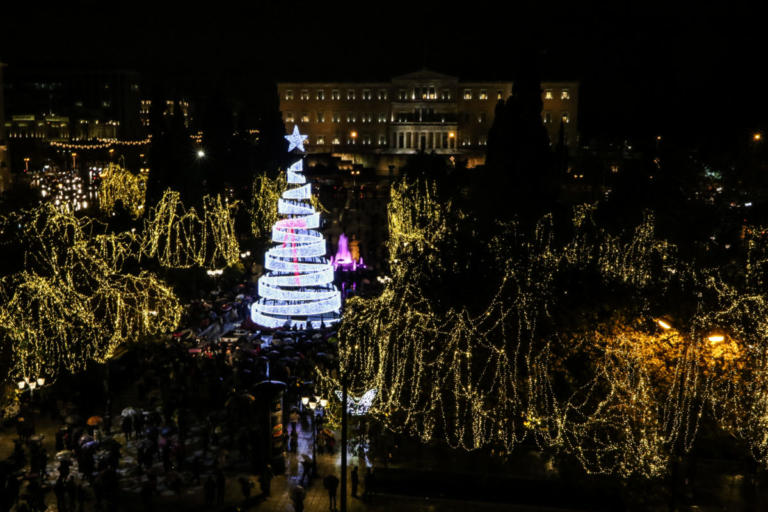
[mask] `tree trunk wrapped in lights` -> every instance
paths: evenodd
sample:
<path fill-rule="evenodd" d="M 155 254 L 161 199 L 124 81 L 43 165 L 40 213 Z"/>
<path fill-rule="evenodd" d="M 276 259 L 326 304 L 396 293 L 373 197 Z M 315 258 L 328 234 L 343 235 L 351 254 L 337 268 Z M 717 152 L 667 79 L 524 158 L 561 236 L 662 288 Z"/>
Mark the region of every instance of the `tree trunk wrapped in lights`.
<path fill-rule="evenodd" d="M 259 279 L 258 290 L 259 300 L 252 305 L 251 313 L 254 323 L 269 328 L 293 327 L 298 328 L 317 328 L 330 325 L 339 321 L 341 305 L 340 293 L 333 284 L 334 274 L 333 268 L 325 256 L 327 251 L 325 238 L 318 230 L 320 226 L 320 215 L 312 204 L 311 187 L 303 173 L 303 160 L 299 159 L 286 170 L 287 183 L 294 186 L 283 191 L 282 198 L 278 200 L 278 213 L 285 217 L 275 222 L 272 229 L 272 241 L 278 245 L 266 251 L 265 260 L 266 274 Z M 285 137 L 290 143 L 289 152 L 294 148 L 304 152 L 303 143 L 306 138 L 294 126 L 294 133 Z"/>

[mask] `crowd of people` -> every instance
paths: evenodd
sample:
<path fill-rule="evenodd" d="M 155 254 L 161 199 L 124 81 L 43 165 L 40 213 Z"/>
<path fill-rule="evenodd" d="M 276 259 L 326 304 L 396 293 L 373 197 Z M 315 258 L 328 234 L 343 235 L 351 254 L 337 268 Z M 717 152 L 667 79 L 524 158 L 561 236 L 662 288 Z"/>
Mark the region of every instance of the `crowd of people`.
<path fill-rule="evenodd" d="M 189 308 L 187 319 L 189 327 L 163 342 L 137 346 L 123 363 L 112 363 L 111 392 L 124 407 L 121 412 L 105 410 L 102 416 L 81 419 L 88 413 L 99 413 L 98 409 L 75 411 L 49 399 L 50 416 L 57 420 L 54 455 L 46 453 L 43 434 L 35 435 L 29 409 L 17 419 L 17 436 L 12 455 L 0 465 L 0 511 L 43 511 L 50 492 L 54 495 L 58 510 L 73 511 L 88 509 L 111 510 L 128 495 L 150 512 L 159 496 L 186 497 L 187 490 L 200 486 L 205 507 L 220 506 L 226 501 L 227 479 L 239 473 L 231 485 L 240 489 L 244 501 L 269 497 L 272 478 L 284 470 L 272 464 L 282 454 L 276 453 L 268 420 L 276 388 L 262 383 L 283 383 L 282 402 L 287 405 L 285 423 L 294 425 L 292 432 L 285 428 L 285 450 L 289 453 L 297 451 L 296 423 L 301 423 L 304 431 L 316 427 L 301 404 L 301 395 L 311 381 L 315 364 L 332 364 L 335 352 L 335 334 L 331 331 L 257 332 L 248 323 L 245 289 L 242 284 L 232 292 L 196 302 Z M 296 510 L 301 510 L 306 487 L 311 482 L 313 465 L 303 458 L 301 481 L 289 492 Z M 315 434 L 319 453 L 336 451 L 334 432 L 319 425 Z M 256 494 L 254 479 L 244 475 L 253 475 L 261 491 Z"/>

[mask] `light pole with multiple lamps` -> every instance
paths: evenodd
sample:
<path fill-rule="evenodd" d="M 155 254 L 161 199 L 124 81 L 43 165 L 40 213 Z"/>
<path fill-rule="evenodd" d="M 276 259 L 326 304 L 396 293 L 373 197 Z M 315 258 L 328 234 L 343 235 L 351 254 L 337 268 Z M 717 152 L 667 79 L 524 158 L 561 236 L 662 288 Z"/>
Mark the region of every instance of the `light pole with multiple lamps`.
<path fill-rule="evenodd" d="M 323 411 L 328 404 L 328 400 L 315 395 L 303 396 L 301 399 L 302 404 L 309 407 L 312 412 L 312 475 L 315 476 L 317 471 L 316 456 L 317 419 L 318 413 L 319 412 Z"/>
<path fill-rule="evenodd" d="M 45 384 L 45 378 L 41 377 L 36 379 L 27 377 L 25 377 L 20 381 L 17 384 L 19 390 L 23 391 L 25 387 L 28 387 L 30 391 L 30 401 L 33 397 L 34 391 L 38 386 L 41 387 Z"/>

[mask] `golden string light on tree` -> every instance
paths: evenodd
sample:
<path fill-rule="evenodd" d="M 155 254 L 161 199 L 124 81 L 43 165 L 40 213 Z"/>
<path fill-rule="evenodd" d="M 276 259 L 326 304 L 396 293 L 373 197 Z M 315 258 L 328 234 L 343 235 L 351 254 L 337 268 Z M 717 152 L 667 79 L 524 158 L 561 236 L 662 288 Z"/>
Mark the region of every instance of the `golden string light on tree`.
<path fill-rule="evenodd" d="M 144 213 L 146 198 L 146 187 L 149 171 L 143 170 L 137 175 L 116 164 L 109 164 L 108 168 L 102 171 L 100 175 L 99 196 L 99 209 L 107 214 L 114 214 L 116 205 L 119 201 L 135 220 Z"/>
<path fill-rule="evenodd" d="M 234 211 L 236 204 L 228 204 L 219 196 L 213 198 L 207 195 L 203 198 L 202 215 L 198 215 L 196 208 L 187 209 L 182 203 L 178 191 L 167 190 L 157 205 L 150 210 L 145 221 L 140 243 L 140 252 L 143 257 L 156 258 L 162 266 L 170 268 L 189 268 L 195 266 L 207 268 L 220 268 L 238 263 L 240 253 L 234 225 Z"/>
<path fill-rule="evenodd" d="M 728 284 L 718 273 L 679 261 L 675 246 L 655 236 L 653 215 L 648 215 L 632 234 L 615 236 L 596 226 L 591 205 L 575 209 L 570 238 L 556 245 L 551 215 L 543 218 L 529 235 L 513 223 L 501 225 L 488 245 L 499 267 L 499 285 L 478 313 L 459 306 L 441 308 L 442 298 L 430 296 L 433 272 L 443 280 L 464 262 L 451 260 L 446 251 L 468 216 L 439 199 L 432 185 L 398 183 L 392 187 L 389 214 L 391 278 L 379 297 L 349 299 L 340 331 L 340 366 L 345 369 L 352 391 L 380 390 L 369 412 L 390 429 L 430 441 L 440 438 L 451 447 L 470 449 L 492 446 L 504 454 L 529 437 L 547 451 L 574 455 L 589 473 L 656 476 L 666 473 L 671 457 L 691 449 L 702 420 L 710 411 L 724 431 L 746 440 L 759 460 L 767 461 L 768 439 L 764 434 L 768 419 L 768 304 L 759 286 Z M 681 298 L 678 311 L 687 316 L 663 327 L 654 321 L 659 299 L 673 293 Z M 324 395 L 339 387 L 337 374 L 319 369 Z M 749 269 L 768 268 L 766 252 L 753 249 Z M 595 287 L 596 298 L 578 294 L 580 281 Z M 756 282 L 760 276 L 752 269 L 746 279 Z"/>

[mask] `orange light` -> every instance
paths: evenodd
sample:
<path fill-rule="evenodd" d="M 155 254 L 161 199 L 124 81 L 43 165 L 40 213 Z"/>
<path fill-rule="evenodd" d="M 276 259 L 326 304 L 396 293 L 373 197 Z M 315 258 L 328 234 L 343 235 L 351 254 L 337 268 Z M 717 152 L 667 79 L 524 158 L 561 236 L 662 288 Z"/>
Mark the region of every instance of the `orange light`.
<path fill-rule="evenodd" d="M 350 131 L 350 135 L 352 138 L 356 138 L 358 134 L 357 133 L 356 131 L 352 131 L 351 133 Z"/>
<path fill-rule="evenodd" d="M 753 134 L 753 140 L 756 141 L 760 141 L 762 138 L 762 134 L 758 132 Z"/>
<path fill-rule="evenodd" d="M 725 336 L 721 334 L 712 334 L 707 338 L 709 342 L 714 344 L 719 343 L 725 340 Z"/>
<path fill-rule="evenodd" d="M 659 319 L 658 318 L 657 323 L 662 329 L 667 330 L 671 328 L 673 326 L 667 322 L 661 319 Z"/>
<path fill-rule="evenodd" d="M 450 132 L 449 134 L 449 138 L 453 138 L 455 137 L 455 133 L 454 132 Z"/>

